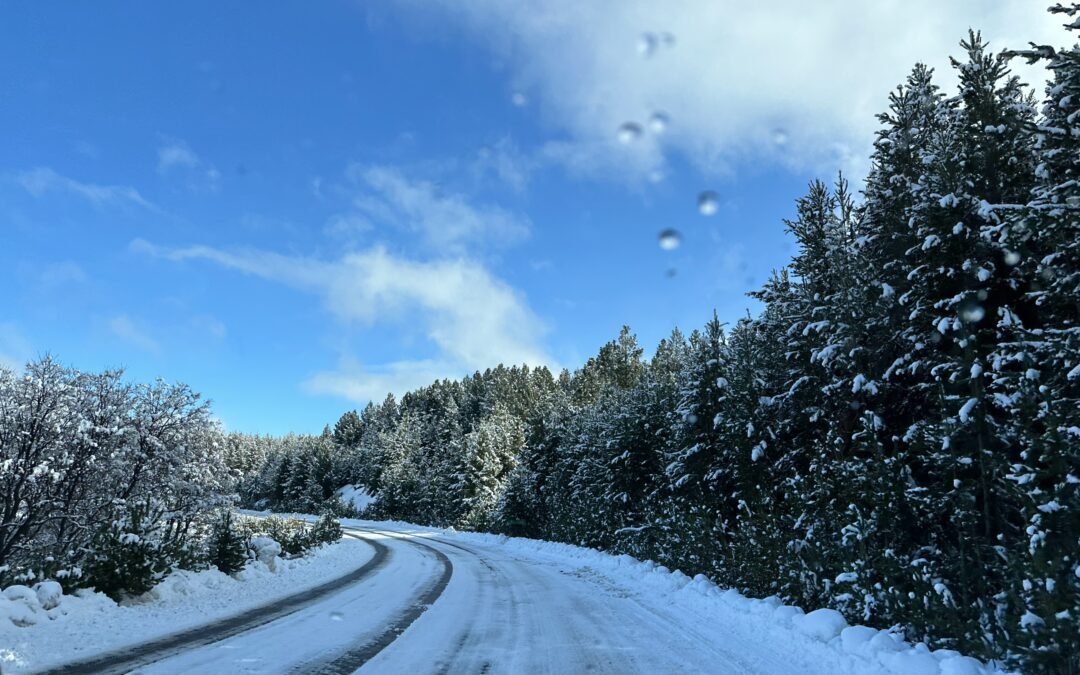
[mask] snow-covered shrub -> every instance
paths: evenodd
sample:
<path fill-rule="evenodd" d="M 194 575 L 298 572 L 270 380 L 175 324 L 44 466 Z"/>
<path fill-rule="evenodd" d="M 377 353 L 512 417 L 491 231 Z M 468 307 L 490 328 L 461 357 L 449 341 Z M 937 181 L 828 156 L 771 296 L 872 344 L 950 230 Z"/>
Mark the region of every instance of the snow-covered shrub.
<path fill-rule="evenodd" d="M 0 524 L 0 586 L 54 579 L 67 590 L 99 584 L 112 595 L 139 594 L 172 567 L 197 568 L 205 564 L 202 539 L 205 516 L 229 501 L 225 496 L 228 474 L 222 462 L 221 433 L 206 403 L 186 386 L 163 383 L 131 384 L 124 382 L 122 370 L 83 374 L 46 357 L 28 364 L 21 375 L 0 365 L 0 513 L 9 514 Z"/>
<path fill-rule="evenodd" d="M 227 574 L 234 574 L 243 569 L 248 560 L 247 536 L 236 525 L 231 511 L 224 509 L 212 527 L 207 548 L 207 561 L 220 571 Z"/>
<path fill-rule="evenodd" d="M 279 516 L 272 516 L 265 518 L 248 520 L 249 534 L 256 536 L 260 535 L 268 537 L 278 543 L 283 553 L 288 556 L 295 556 L 300 555 L 309 548 L 309 534 L 310 526 L 300 521 L 286 519 Z"/>
<path fill-rule="evenodd" d="M 343 535 L 340 523 L 334 516 L 328 513 L 320 517 L 320 518 L 311 529 L 308 535 L 309 540 L 312 546 L 337 542 Z"/>
<path fill-rule="evenodd" d="M 175 551 L 162 526 L 164 511 L 161 506 L 148 500 L 129 507 L 124 515 L 102 530 L 92 542 L 92 552 L 85 570 L 85 580 L 90 586 L 116 600 L 126 597 L 140 595 L 148 591 L 174 567 Z"/>

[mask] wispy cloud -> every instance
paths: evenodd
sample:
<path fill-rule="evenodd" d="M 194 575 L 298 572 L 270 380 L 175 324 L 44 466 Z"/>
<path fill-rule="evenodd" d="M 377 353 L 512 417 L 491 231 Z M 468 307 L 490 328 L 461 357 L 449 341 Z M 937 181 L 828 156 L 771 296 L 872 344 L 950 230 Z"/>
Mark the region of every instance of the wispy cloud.
<path fill-rule="evenodd" d="M 122 314 L 109 319 L 109 328 L 114 335 L 129 344 L 141 350 L 154 353 L 160 352 L 160 347 L 158 342 L 145 332 L 126 314 Z"/>
<path fill-rule="evenodd" d="M 493 176 L 513 191 L 521 194 L 526 190 L 532 174 L 539 166 L 538 159 L 524 152 L 508 137 L 503 137 L 492 144 L 483 146 L 478 150 L 476 158 L 471 163 L 470 168 L 477 182 L 488 182 L 489 176 Z"/>
<path fill-rule="evenodd" d="M 157 171 L 162 175 L 177 173 L 186 180 L 188 188 L 194 190 L 206 190 L 213 191 L 218 189 L 221 176 L 220 172 L 212 165 L 198 156 L 184 140 L 165 138 L 163 144 L 159 146 L 157 151 L 158 159 Z"/>
<path fill-rule="evenodd" d="M 396 256 L 378 246 L 333 260 L 288 256 L 260 250 L 229 251 L 207 246 L 165 248 L 137 239 L 129 246 L 134 252 L 175 261 L 202 260 L 316 294 L 329 312 L 347 324 L 419 327 L 439 355 L 433 360 L 357 365 L 355 361 L 345 363 L 342 371 L 315 375 L 307 384 L 308 391 L 335 392 L 353 397 L 379 390 L 399 391 L 403 383 L 411 385 L 423 378 L 456 376 L 499 363 L 541 365 L 556 365 L 542 345 L 545 326 L 529 307 L 525 298 L 476 262 L 464 259 L 417 261 Z"/>
<path fill-rule="evenodd" d="M 447 190 L 435 182 L 409 177 L 398 168 L 389 166 L 366 166 L 357 164 L 349 168 L 348 175 L 357 185 L 359 192 L 352 201 L 355 212 L 351 215 L 397 227 L 419 235 L 428 248 L 441 254 L 458 255 L 470 249 L 504 246 L 521 241 L 528 236 L 531 226 L 528 218 L 493 204 L 474 204 L 463 194 Z"/>
<path fill-rule="evenodd" d="M 36 274 L 37 280 L 41 287 L 45 289 L 50 289 L 71 284 L 79 284 L 84 282 L 89 278 L 81 266 L 71 261 L 63 261 L 65 262 L 49 263 L 41 266 Z"/>
<path fill-rule="evenodd" d="M 225 338 L 228 332 L 225 324 L 214 316 L 210 315 L 201 315 L 191 318 L 191 326 L 198 331 L 207 335 L 217 340 L 221 340 Z"/>
<path fill-rule="evenodd" d="M 158 171 L 164 173 L 174 168 L 194 168 L 200 166 L 200 161 L 197 155 L 185 143 L 178 141 L 174 141 L 158 147 Z"/>
<path fill-rule="evenodd" d="M 78 196 L 97 206 L 115 205 L 128 206 L 135 206 L 154 211 L 159 209 L 147 200 L 133 187 L 120 185 L 103 185 L 81 182 L 62 175 L 47 167 L 38 167 L 31 170 L 20 172 L 15 175 L 16 182 L 32 196 L 41 197 L 50 193 L 66 193 Z"/>
<path fill-rule="evenodd" d="M 357 403 L 380 400 L 390 393 L 400 396 L 407 392 L 426 386 L 439 379 L 460 377 L 462 373 L 460 366 L 452 363 L 429 360 L 397 361 L 374 367 L 365 367 L 353 358 L 347 357 L 340 360 L 337 369 L 316 373 L 303 383 L 303 389 L 312 394 L 336 396 Z"/>

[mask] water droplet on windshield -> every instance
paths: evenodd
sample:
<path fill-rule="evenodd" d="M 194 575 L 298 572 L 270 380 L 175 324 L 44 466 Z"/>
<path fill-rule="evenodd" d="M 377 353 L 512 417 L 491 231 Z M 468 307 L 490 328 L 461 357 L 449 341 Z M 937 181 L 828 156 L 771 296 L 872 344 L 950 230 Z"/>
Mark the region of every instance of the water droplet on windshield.
<path fill-rule="evenodd" d="M 528 100 L 524 93 L 520 92 L 514 92 L 511 96 L 511 102 L 514 106 L 518 107 L 522 107 L 527 106 Z"/>
<path fill-rule="evenodd" d="M 675 268 L 670 268 L 665 271 L 665 276 L 670 279 L 674 278 L 677 274 L 677 269 Z"/>
<path fill-rule="evenodd" d="M 662 250 L 674 250 L 680 246 L 682 238 L 681 234 L 677 230 L 671 229 L 664 229 L 659 236 L 659 245 Z"/>
<path fill-rule="evenodd" d="M 648 122 L 649 128 L 653 133 L 660 134 L 666 131 L 670 120 L 666 113 L 660 112 L 656 112 L 650 117 Z"/>
<path fill-rule="evenodd" d="M 698 198 L 698 210 L 703 215 L 710 216 L 715 214 L 719 209 L 719 197 L 714 191 L 703 191 Z"/>
<path fill-rule="evenodd" d="M 985 315 L 985 309 L 973 298 L 969 298 L 961 302 L 959 309 L 960 318 L 967 323 L 976 323 L 982 320 Z"/>
<path fill-rule="evenodd" d="M 1007 251 L 1004 256 L 1004 260 L 1009 266 L 1013 266 L 1017 265 L 1020 261 L 1020 254 L 1014 251 Z"/>
<path fill-rule="evenodd" d="M 624 144 L 629 144 L 640 138 L 642 134 L 642 129 L 640 125 L 634 122 L 627 122 L 618 127 L 617 137 L 619 141 Z"/>
<path fill-rule="evenodd" d="M 344 615 L 340 612 L 334 611 L 329 614 L 332 621 L 344 621 Z"/>
<path fill-rule="evenodd" d="M 656 50 L 658 45 L 658 37 L 653 33 L 647 32 L 640 35 L 637 45 L 637 50 L 640 55 L 644 57 L 651 57 Z"/>
<path fill-rule="evenodd" d="M 674 46 L 676 42 L 676 38 L 672 33 L 668 32 L 664 32 L 660 34 L 659 38 L 664 47 L 668 47 L 669 48 Z"/>
<path fill-rule="evenodd" d="M 773 143 L 779 146 L 782 146 L 787 144 L 790 138 L 788 132 L 782 128 L 773 129 L 772 136 Z"/>
<path fill-rule="evenodd" d="M 650 171 L 648 175 L 648 180 L 653 183 L 659 183 L 663 181 L 666 176 L 663 170 L 659 169 L 655 169 Z"/>

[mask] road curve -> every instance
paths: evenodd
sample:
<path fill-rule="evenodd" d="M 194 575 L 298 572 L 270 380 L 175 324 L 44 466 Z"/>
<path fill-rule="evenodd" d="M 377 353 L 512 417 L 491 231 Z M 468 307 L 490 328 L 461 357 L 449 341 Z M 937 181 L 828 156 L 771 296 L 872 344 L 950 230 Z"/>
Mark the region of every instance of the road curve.
<path fill-rule="evenodd" d="M 392 643 L 362 666 L 357 673 L 523 673 L 666 673 L 717 673 L 746 674 L 800 672 L 785 664 L 745 658 L 740 652 L 722 648 L 717 637 L 694 629 L 692 622 L 587 568 L 564 567 L 558 561 L 519 557 L 502 547 L 474 544 L 426 535 L 421 540 L 442 550 L 454 563 L 455 574 L 439 600 Z"/>
<path fill-rule="evenodd" d="M 290 673 L 316 673 L 328 675 L 346 675 L 355 671 L 393 642 L 441 596 L 453 575 L 453 566 L 448 557 L 437 548 L 421 542 L 384 532 L 377 533 L 406 541 L 411 545 L 431 552 L 442 565 L 442 572 L 378 634 L 364 636 L 353 644 L 337 652 L 322 656 L 293 668 Z M 364 527 L 365 532 L 376 532 Z"/>
<path fill-rule="evenodd" d="M 831 672 L 818 654 L 799 653 L 800 646 L 780 647 L 763 642 L 751 624 L 717 622 L 671 605 L 665 597 L 615 580 L 579 561 L 525 551 L 519 548 L 378 523 L 365 523 L 363 528 L 346 528 L 351 533 L 387 550 L 380 564 L 360 579 L 319 596 L 288 613 L 187 649 L 175 644 L 169 653 L 154 652 L 154 661 L 134 671 L 147 674 L 214 673 L 405 673 L 409 674 L 518 673 L 713 673 L 759 675 L 800 672 Z M 109 673 L 128 668 L 117 663 Z"/>
<path fill-rule="evenodd" d="M 105 674 L 131 672 L 141 666 L 236 635 L 277 620 L 317 602 L 373 574 L 385 565 L 391 550 L 381 542 L 354 535 L 348 535 L 364 540 L 374 548 L 374 555 L 365 563 L 350 573 L 309 589 L 285 597 L 233 617 L 146 642 L 140 645 L 57 666 L 41 672 L 47 675 L 65 675 L 86 673 Z"/>
<path fill-rule="evenodd" d="M 276 620 L 197 648 L 170 655 L 135 671 L 143 674 L 220 673 L 351 673 L 393 641 L 435 600 L 452 579 L 453 567 L 448 558 L 435 548 L 394 534 L 365 529 L 346 528 L 347 533 L 388 549 L 385 564 L 361 582 L 344 587 L 337 592 L 323 597 L 300 610 Z"/>

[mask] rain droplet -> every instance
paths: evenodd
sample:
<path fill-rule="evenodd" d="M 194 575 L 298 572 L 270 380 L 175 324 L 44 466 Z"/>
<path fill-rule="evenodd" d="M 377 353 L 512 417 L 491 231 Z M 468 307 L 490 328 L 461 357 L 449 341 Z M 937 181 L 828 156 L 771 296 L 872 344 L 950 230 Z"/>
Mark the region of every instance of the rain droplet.
<path fill-rule="evenodd" d="M 654 33 L 646 32 L 639 37 L 637 45 L 637 50 L 640 55 L 644 57 L 651 57 L 656 50 L 658 45 L 658 38 Z"/>
<path fill-rule="evenodd" d="M 340 612 L 334 611 L 329 614 L 332 621 L 344 621 L 344 615 Z"/>
<path fill-rule="evenodd" d="M 677 275 L 677 271 L 676 268 L 670 268 L 666 270 L 665 275 L 669 279 L 673 278 Z"/>
<path fill-rule="evenodd" d="M 698 416 L 692 413 L 688 413 L 685 417 L 685 421 L 690 424 L 694 424 L 698 422 Z"/>
<path fill-rule="evenodd" d="M 668 115 L 662 112 L 656 112 L 649 118 L 648 127 L 653 133 L 660 134 L 666 131 L 670 121 Z"/>
<path fill-rule="evenodd" d="M 698 198 L 698 210 L 703 215 L 710 216 L 716 214 L 719 209 L 719 196 L 713 191 L 703 191 Z"/>
<path fill-rule="evenodd" d="M 1007 251 L 1004 256 L 1004 260 L 1009 266 L 1013 266 L 1017 265 L 1020 261 L 1020 256 L 1018 252 L 1012 251 Z"/>
<path fill-rule="evenodd" d="M 786 145 L 790 139 L 788 132 L 782 128 L 773 129 L 772 138 L 774 144 L 781 146 Z"/>
<path fill-rule="evenodd" d="M 679 247 L 681 243 L 682 237 L 678 231 L 673 229 L 664 229 L 659 235 L 659 245 L 661 249 L 670 251 Z"/>
<path fill-rule="evenodd" d="M 671 48 L 676 44 L 676 38 L 672 33 L 668 32 L 664 32 L 660 34 L 659 38 L 664 47 Z"/>
<path fill-rule="evenodd" d="M 516 107 L 522 107 L 527 106 L 528 100 L 524 93 L 520 92 L 514 92 L 511 96 L 511 103 Z"/>
<path fill-rule="evenodd" d="M 659 169 L 655 169 L 650 171 L 648 175 L 648 180 L 653 183 L 659 183 L 663 181 L 666 176 L 663 170 Z"/>
<path fill-rule="evenodd" d="M 619 127 L 617 133 L 618 141 L 624 144 L 629 144 L 640 138 L 642 134 L 642 129 L 640 125 L 634 122 L 626 122 Z"/>
<path fill-rule="evenodd" d="M 968 298 L 961 302 L 959 309 L 959 315 L 962 320 L 967 323 L 976 323 L 982 320 L 985 315 L 985 308 L 973 298 Z"/>

